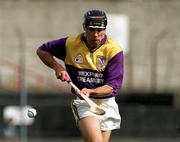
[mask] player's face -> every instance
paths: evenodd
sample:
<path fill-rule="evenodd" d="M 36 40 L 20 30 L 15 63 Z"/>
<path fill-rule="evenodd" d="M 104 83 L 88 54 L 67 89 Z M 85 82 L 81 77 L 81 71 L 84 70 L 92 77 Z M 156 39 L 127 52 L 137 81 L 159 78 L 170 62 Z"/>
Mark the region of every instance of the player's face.
<path fill-rule="evenodd" d="M 90 47 L 91 48 L 97 48 L 101 46 L 101 42 L 104 37 L 105 33 L 105 29 L 101 28 L 85 28 L 86 35 L 86 39 L 88 44 Z"/>

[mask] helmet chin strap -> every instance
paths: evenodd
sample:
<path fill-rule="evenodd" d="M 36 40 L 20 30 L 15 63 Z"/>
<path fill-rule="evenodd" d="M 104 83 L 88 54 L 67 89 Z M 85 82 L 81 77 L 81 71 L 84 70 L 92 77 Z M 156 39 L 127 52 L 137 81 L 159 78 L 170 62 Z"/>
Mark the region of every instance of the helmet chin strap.
<path fill-rule="evenodd" d="M 83 36 L 86 38 L 87 36 L 86 35 L 86 31 Z"/>

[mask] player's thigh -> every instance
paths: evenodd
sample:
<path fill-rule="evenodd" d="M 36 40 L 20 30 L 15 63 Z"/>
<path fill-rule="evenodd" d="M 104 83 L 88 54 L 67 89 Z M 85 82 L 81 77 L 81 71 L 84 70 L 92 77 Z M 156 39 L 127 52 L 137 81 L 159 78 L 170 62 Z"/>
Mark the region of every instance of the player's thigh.
<path fill-rule="evenodd" d="M 110 137 L 111 135 L 111 131 L 103 131 L 102 133 L 103 141 L 105 142 L 109 142 Z"/>
<path fill-rule="evenodd" d="M 78 123 L 79 127 L 80 130 L 86 142 L 103 142 L 103 139 L 102 134 L 100 128 L 100 124 L 96 117 L 93 116 L 90 116 L 80 119 Z"/>

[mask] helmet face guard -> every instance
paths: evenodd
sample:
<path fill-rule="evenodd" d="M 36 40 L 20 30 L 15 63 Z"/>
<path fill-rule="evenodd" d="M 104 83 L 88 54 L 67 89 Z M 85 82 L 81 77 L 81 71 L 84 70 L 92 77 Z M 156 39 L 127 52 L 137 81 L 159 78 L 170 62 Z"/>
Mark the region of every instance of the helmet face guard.
<path fill-rule="evenodd" d="M 107 18 L 105 12 L 98 10 L 93 10 L 86 12 L 84 15 L 84 21 L 85 27 L 92 28 L 103 28 L 105 29 L 107 25 Z"/>

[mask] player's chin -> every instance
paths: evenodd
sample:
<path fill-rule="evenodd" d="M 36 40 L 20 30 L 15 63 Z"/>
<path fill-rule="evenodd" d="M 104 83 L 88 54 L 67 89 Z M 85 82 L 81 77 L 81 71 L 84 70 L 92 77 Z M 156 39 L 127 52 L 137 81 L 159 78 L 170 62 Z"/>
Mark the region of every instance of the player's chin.
<path fill-rule="evenodd" d="M 94 41 L 93 44 L 94 47 L 99 47 L 101 44 L 101 42 L 99 41 Z"/>

